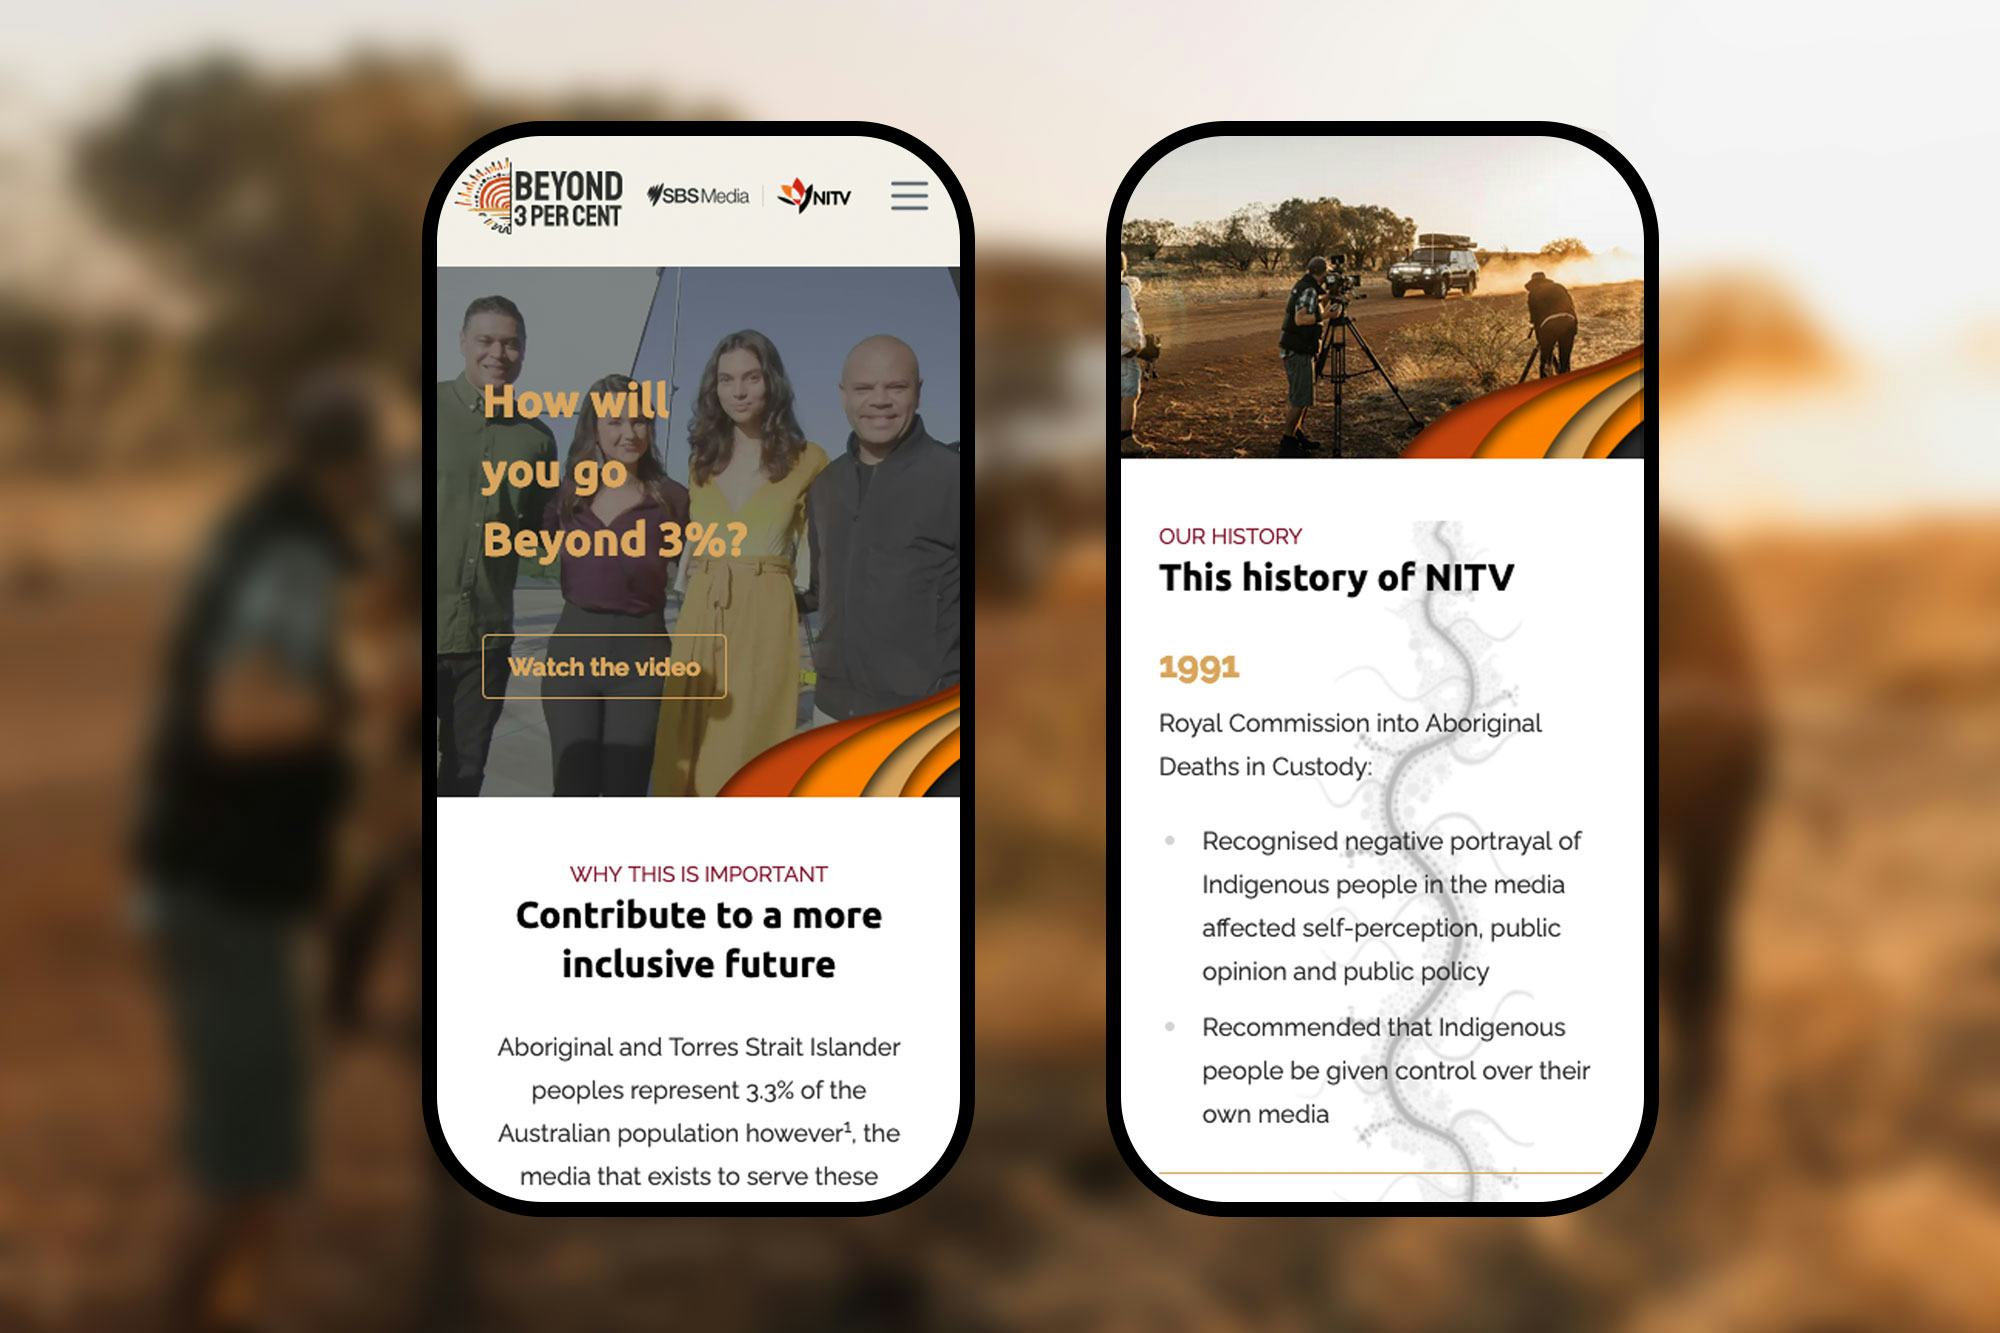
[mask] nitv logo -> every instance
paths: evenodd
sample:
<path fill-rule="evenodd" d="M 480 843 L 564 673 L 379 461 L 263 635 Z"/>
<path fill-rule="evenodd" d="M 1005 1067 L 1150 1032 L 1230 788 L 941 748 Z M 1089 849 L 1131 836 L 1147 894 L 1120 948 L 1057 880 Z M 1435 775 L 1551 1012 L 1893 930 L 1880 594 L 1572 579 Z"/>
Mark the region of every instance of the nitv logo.
<path fill-rule="evenodd" d="M 781 184 L 780 189 L 781 198 L 801 213 L 810 205 L 842 206 L 850 204 L 852 191 L 848 190 L 822 190 L 795 177 L 789 184 Z"/>

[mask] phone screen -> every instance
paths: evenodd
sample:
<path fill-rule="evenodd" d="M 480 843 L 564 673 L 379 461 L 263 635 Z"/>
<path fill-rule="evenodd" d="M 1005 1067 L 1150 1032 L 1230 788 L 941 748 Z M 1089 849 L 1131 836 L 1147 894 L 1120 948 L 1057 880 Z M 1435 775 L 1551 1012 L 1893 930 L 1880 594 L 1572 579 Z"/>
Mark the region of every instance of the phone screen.
<path fill-rule="evenodd" d="M 427 214 L 426 341 L 432 354 L 427 483 L 431 629 L 426 1103 L 433 1145 L 463 1185 L 518 1212 L 857 1213 L 899 1206 L 939 1179 L 964 1141 L 969 1119 L 969 582 L 961 563 L 970 497 L 962 466 L 971 424 L 970 212 L 946 165 L 915 139 L 876 125 L 539 124 L 488 135 L 443 173 Z"/>
<path fill-rule="evenodd" d="M 1170 137 L 1134 166 L 1113 205 L 1107 254 L 1111 428 L 1120 447 L 1110 466 L 1112 816 L 1118 841 L 1109 882 L 1110 1116 L 1128 1162 L 1158 1193 L 1189 1208 L 1216 1213 L 1557 1213 L 1601 1197 L 1635 1166 L 1655 1114 L 1655 878 L 1652 850 L 1655 226 L 1639 178 L 1605 145 L 1566 127 L 1229 126 Z"/>

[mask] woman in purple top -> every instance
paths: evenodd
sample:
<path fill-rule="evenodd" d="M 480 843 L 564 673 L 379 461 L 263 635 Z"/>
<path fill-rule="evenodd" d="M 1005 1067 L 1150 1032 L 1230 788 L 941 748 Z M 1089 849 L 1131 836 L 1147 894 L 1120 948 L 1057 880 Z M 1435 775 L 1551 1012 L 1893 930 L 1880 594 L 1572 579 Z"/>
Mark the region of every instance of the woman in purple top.
<path fill-rule="evenodd" d="M 551 669 L 542 681 L 543 705 L 552 752 L 555 796 L 645 796 L 649 781 L 663 685 L 659 678 L 637 674 L 637 663 L 669 656 L 663 614 L 676 560 L 662 555 L 661 523 L 684 525 L 688 516 L 688 489 L 668 478 L 654 447 L 653 421 L 645 416 L 599 414 L 593 396 L 624 396 L 632 378 L 619 373 L 599 379 L 583 397 L 559 495 L 549 509 L 544 523 L 552 533 L 584 532 L 592 536 L 588 554 L 562 554 L 560 576 L 564 607 L 546 655 Z M 600 549 L 608 533 L 626 536 L 636 527 L 642 536 L 622 542 L 643 552 L 636 555 Z M 593 660 L 627 663 L 630 673 L 623 677 L 590 675 Z M 591 494 L 580 493 L 578 468 L 593 463 L 601 479 Z M 601 483 L 605 463 L 616 461 L 626 470 L 616 487 Z"/>

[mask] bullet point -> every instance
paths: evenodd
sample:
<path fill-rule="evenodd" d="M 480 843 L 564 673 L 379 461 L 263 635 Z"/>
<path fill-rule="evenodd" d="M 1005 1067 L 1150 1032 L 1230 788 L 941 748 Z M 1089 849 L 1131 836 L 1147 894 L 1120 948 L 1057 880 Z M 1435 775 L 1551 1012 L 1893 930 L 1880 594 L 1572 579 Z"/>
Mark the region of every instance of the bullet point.
<path fill-rule="evenodd" d="M 1174 837 L 1172 835 L 1168 835 L 1165 839 L 1166 845 L 1173 845 L 1175 841 Z"/>
<path fill-rule="evenodd" d="M 1165 1030 L 1171 1032 L 1175 1030 L 1175 1025 L 1172 1021 L 1165 1024 Z"/>

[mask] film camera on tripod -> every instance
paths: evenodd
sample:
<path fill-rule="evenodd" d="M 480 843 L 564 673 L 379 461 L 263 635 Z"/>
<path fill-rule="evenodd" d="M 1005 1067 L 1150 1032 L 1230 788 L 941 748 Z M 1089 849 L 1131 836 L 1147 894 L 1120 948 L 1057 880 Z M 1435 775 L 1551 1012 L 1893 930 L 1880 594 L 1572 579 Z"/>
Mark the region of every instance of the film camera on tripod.
<path fill-rule="evenodd" d="M 1360 290 L 1361 280 L 1359 273 L 1350 269 L 1348 255 L 1336 253 L 1328 256 L 1329 269 L 1323 280 L 1325 300 L 1341 306 L 1354 299 L 1366 299 L 1367 294 Z"/>
<path fill-rule="evenodd" d="M 1357 264 L 1341 253 L 1328 256 L 1328 269 L 1321 281 L 1325 313 L 1320 322 L 1320 344 L 1315 364 L 1315 377 L 1330 381 L 1333 387 L 1333 414 L 1332 447 L 1337 455 L 1341 450 L 1344 432 L 1344 386 L 1348 380 L 1378 373 L 1415 428 L 1423 425 L 1401 394 L 1395 382 L 1367 342 L 1347 310 L 1351 300 L 1365 299 Z M 1349 370 L 1347 358 L 1350 339 L 1369 362 L 1365 368 Z"/>

